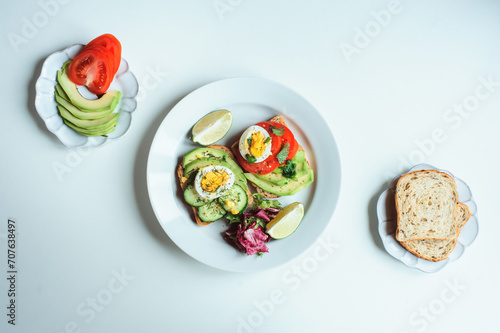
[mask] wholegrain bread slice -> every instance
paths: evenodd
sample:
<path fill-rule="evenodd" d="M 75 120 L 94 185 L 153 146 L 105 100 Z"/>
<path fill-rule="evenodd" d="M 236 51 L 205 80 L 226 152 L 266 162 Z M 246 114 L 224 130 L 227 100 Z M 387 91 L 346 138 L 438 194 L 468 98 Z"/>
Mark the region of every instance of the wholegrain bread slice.
<path fill-rule="evenodd" d="M 182 191 L 184 191 L 188 184 L 188 178 L 184 177 L 184 170 L 183 166 L 181 162 L 177 168 L 177 175 Z M 221 150 L 227 153 L 229 157 L 236 161 L 236 160 L 230 148 L 222 145 L 213 145 L 206 147 L 209 148 Z M 205 226 L 213 222 L 205 222 L 200 219 L 198 215 L 197 207 L 191 207 L 193 210 L 196 223 L 201 226 Z M 252 204 L 253 198 L 251 192 L 247 189 L 248 205 Z"/>
<path fill-rule="evenodd" d="M 456 246 L 458 237 L 462 228 L 467 222 L 472 214 L 469 207 L 462 203 L 458 203 L 458 217 L 457 215 L 458 232 L 457 236 L 451 240 L 443 240 L 431 239 L 413 240 L 400 242 L 400 244 L 413 254 L 425 260 L 437 262 L 446 259 Z"/>
<path fill-rule="evenodd" d="M 268 192 L 264 190 L 255 184 L 251 182 L 250 182 L 257 192 L 266 198 L 271 199 L 279 198 L 280 196 L 276 194 Z M 278 115 L 267 121 L 278 123 L 288 127 L 284 119 L 281 115 Z M 239 149 L 239 142 L 237 141 L 231 146 L 231 150 L 232 150 L 234 154 L 237 154 Z M 306 155 L 305 160 L 308 165 L 309 169 L 311 166 L 310 167 L 310 162 L 308 159 Z M 305 154 L 305 151 L 302 146 L 298 145 L 298 150 L 302 150 Z"/>
<path fill-rule="evenodd" d="M 456 184 L 453 178 L 446 173 L 434 170 L 420 170 L 403 175 L 398 181 L 396 187 L 395 199 L 397 215 L 397 220 L 396 239 L 401 242 L 413 240 L 428 239 L 451 240 L 456 238 L 457 234 L 457 226 L 458 194 Z"/>

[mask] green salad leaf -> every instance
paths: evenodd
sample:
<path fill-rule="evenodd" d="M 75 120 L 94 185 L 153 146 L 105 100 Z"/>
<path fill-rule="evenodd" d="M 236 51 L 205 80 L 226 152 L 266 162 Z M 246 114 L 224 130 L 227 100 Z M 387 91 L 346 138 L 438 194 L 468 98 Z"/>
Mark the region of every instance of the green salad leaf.
<path fill-rule="evenodd" d="M 296 175 L 296 164 L 291 160 L 287 160 L 285 165 L 280 167 L 282 171 L 282 175 L 287 178 L 294 179 Z"/>
<path fill-rule="evenodd" d="M 266 199 L 259 193 L 255 193 L 251 195 L 254 197 L 254 204 L 259 207 L 263 209 L 272 208 L 277 208 L 281 209 L 282 207 L 281 203 L 277 200 L 272 200 Z"/>
<path fill-rule="evenodd" d="M 277 158 L 279 163 L 281 164 L 285 162 L 286 158 L 288 157 L 290 144 L 289 143 L 285 143 L 282 147 L 279 153 L 277 154 L 276 158 Z"/>
<path fill-rule="evenodd" d="M 284 133 L 285 132 L 284 127 L 277 127 L 273 125 L 270 125 L 270 129 L 274 134 L 278 136 L 282 136 Z"/>
<path fill-rule="evenodd" d="M 252 155 L 247 153 L 245 156 L 245 158 L 247 161 L 248 162 L 251 164 L 255 163 L 256 161 L 256 157 L 255 157 Z"/>

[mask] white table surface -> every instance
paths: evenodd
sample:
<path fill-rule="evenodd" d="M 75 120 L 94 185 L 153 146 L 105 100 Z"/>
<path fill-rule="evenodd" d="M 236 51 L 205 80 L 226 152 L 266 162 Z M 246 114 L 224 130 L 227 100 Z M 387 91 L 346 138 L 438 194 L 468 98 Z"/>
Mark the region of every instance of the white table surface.
<path fill-rule="evenodd" d="M 487 332 L 498 332 L 500 303 L 498 243 L 500 225 L 496 211 L 498 207 L 500 120 L 500 1 L 296 1 L 230 0 L 133 2 L 121 1 L 1 1 L 0 6 L 1 129 L 0 162 L 0 332 Z M 147 195 L 146 164 L 151 141 L 162 119 L 183 96 L 204 84 L 224 78 L 255 75 L 286 84 L 309 100 L 325 118 L 337 139 L 342 159 L 342 191 L 335 214 L 321 239 L 304 254 L 278 269 L 251 274 L 231 273 L 211 268 L 189 257 L 171 241 L 158 224 Z M 67 149 L 49 132 L 34 110 L 34 84 L 46 56 L 73 43 L 84 43 L 105 32 L 113 33 L 122 43 L 124 55 L 142 87 L 131 130 L 122 139 L 94 150 Z M 451 171 L 469 184 L 478 205 L 479 236 L 459 260 L 431 275 L 405 266 L 385 252 L 377 231 L 376 200 L 393 177 L 421 161 Z M 7 219 L 17 222 L 16 326 L 8 324 Z M 54 170 L 60 164 L 68 167 L 63 175 Z"/>

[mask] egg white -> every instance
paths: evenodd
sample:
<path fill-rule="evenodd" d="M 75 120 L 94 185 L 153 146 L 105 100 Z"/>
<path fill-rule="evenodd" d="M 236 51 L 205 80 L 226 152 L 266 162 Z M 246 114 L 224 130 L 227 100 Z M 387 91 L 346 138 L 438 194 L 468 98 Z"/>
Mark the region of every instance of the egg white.
<path fill-rule="evenodd" d="M 202 198 L 209 199 L 215 199 L 221 196 L 234 185 L 235 176 L 233 172 L 228 168 L 223 166 L 216 165 L 214 166 L 209 166 L 199 170 L 194 180 L 194 186 L 196 191 Z M 201 181 L 204 175 L 210 172 L 215 170 L 219 170 L 224 171 L 228 174 L 229 180 L 224 184 L 219 187 L 216 191 L 212 192 L 205 191 L 201 186 Z"/>
<path fill-rule="evenodd" d="M 241 136 L 239 142 L 239 149 L 241 156 L 245 158 L 246 154 L 250 154 L 250 147 L 248 143 L 248 138 L 251 138 L 254 133 L 259 132 L 263 134 L 265 138 L 264 140 L 271 136 L 269 134 L 264 128 L 254 125 L 248 128 Z M 256 157 L 256 163 L 261 162 L 268 158 L 271 154 L 271 141 L 266 146 L 266 147 L 261 157 Z"/>

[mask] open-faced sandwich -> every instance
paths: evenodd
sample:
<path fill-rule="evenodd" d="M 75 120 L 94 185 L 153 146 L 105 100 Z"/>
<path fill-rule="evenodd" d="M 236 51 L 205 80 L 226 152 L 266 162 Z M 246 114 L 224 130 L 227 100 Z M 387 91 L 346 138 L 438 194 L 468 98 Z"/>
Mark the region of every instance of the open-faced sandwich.
<path fill-rule="evenodd" d="M 227 215 L 225 214 L 237 215 L 244 211 L 253 199 L 247 185 L 247 181 L 242 170 L 238 165 L 230 149 L 221 145 L 213 145 L 206 147 L 193 149 L 184 155 L 182 163 L 177 167 L 177 175 L 179 179 L 181 187 L 184 192 L 184 198 L 187 203 L 192 206 L 196 222 L 200 225 L 207 225 Z"/>
<path fill-rule="evenodd" d="M 251 255 L 256 254 L 261 255 L 269 250 L 266 243 L 273 239 L 281 239 L 289 236 L 297 229 L 304 216 L 304 205 L 298 201 L 283 207 L 279 201 L 270 199 L 282 196 L 293 195 L 306 187 L 314 181 L 314 174 L 304 150 L 299 144 L 281 116 L 277 116 L 268 121 L 261 122 L 249 127 L 231 148 L 214 144 L 227 134 L 232 122 L 231 112 L 227 110 L 219 110 L 207 114 L 194 125 L 192 132 L 194 141 L 209 146 L 194 149 L 186 153 L 177 169 L 177 174 L 183 194 L 185 202 L 193 207 L 195 221 L 199 225 L 204 226 L 223 218 L 227 219 L 229 228 L 224 234 L 224 238 L 241 252 Z M 254 184 L 257 192 L 253 194 L 249 191 L 247 180 Z"/>
<path fill-rule="evenodd" d="M 282 196 L 287 196 L 295 194 L 309 185 L 314 181 L 314 173 L 307 158 L 304 150 L 295 139 L 294 135 L 287 126 L 282 116 L 276 116 L 268 121 L 260 122 L 246 129 L 240 138 L 239 142 L 235 142 L 231 147 L 233 152 L 242 168 L 246 171 L 244 175 L 254 186 L 259 194 L 267 198 L 276 198 Z"/>

